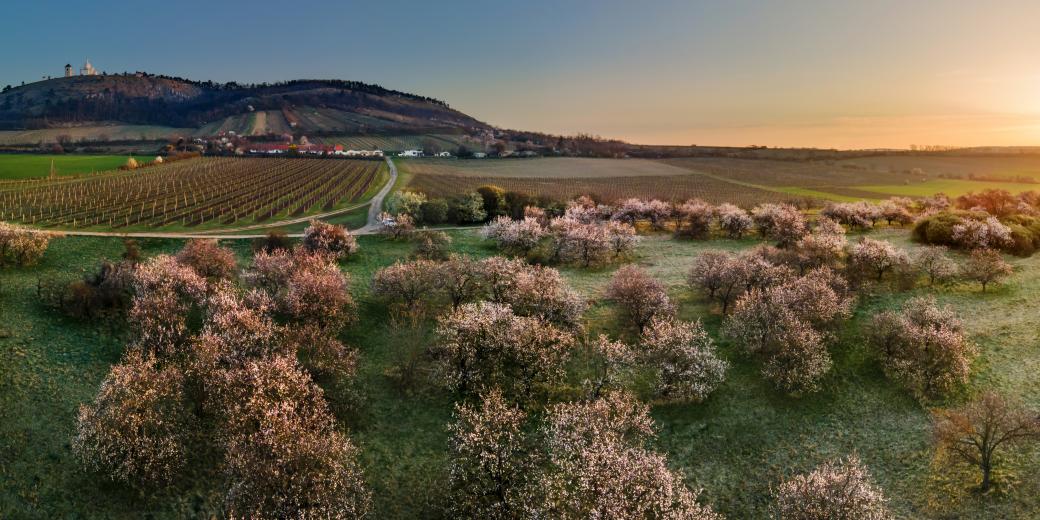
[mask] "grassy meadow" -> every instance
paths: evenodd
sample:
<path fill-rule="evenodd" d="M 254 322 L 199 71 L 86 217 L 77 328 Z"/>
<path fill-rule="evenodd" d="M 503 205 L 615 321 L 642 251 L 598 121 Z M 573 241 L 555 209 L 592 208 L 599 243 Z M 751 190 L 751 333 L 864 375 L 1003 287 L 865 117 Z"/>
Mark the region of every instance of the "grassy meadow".
<path fill-rule="evenodd" d="M 50 175 L 52 160 L 56 174 L 60 176 L 92 173 L 117 169 L 126 164 L 129 156 L 119 155 L 51 155 L 23 154 L 0 154 L 0 180 L 14 180 L 46 177 Z M 137 161 L 150 162 L 154 157 L 141 158 L 135 157 Z"/>
<path fill-rule="evenodd" d="M 930 293 L 957 310 L 981 353 L 974 365 L 971 383 L 952 403 L 982 389 L 997 388 L 1040 407 L 1040 298 L 1040 258 L 1010 259 L 1017 271 L 1009 282 L 984 294 L 967 285 L 898 293 L 884 287 L 865 294 L 831 351 L 835 363 L 820 392 L 798 399 L 777 395 L 759 373 L 760 366 L 719 337 L 720 315 L 703 298 L 686 287 L 685 274 L 696 255 L 708 248 L 739 250 L 757 245 L 755 240 L 678 241 L 662 234 L 644 238 L 633 261 L 666 283 L 683 319 L 700 319 L 719 342 L 719 354 L 732 364 L 725 383 L 703 404 L 658 404 L 652 409 L 659 435 L 655 447 L 668 455 L 669 464 L 684 473 L 691 487 L 704 489 L 702 498 L 730 518 L 763 518 L 767 512 L 770 490 L 785 476 L 810 469 L 829 457 L 856 451 L 886 494 L 898 518 L 1033 518 L 1040 505 L 1040 452 L 1028 453 L 1001 466 L 1001 487 L 984 497 L 971 494 L 972 477 L 932 467 L 927 408 L 948 403 L 921 404 L 886 377 L 862 341 L 862 330 L 876 311 L 895 307 L 914 294 Z M 117 258 L 123 249 L 119 239 L 72 237 L 55 240 L 38 267 L 0 270 L 0 516 L 7 518 L 140 518 L 220 517 L 220 475 L 201 468 L 157 496 L 142 497 L 78 469 L 69 447 L 78 405 L 91 400 L 109 367 L 120 359 L 126 335 L 123 324 L 80 321 L 54 314 L 42 306 L 36 296 L 37 278 L 74 279 L 94 269 L 102 258 Z M 358 444 L 367 481 L 374 493 L 374 518 L 426 518 L 434 512 L 444 489 L 452 395 L 432 388 L 403 389 L 386 373 L 430 340 L 428 328 L 413 329 L 388 319 L 385 307 L 368 297 L 371 273 L 410 253 L 411 244 L 360 236 L 360 253 L 342 265 L 351 278 L 362 319 L 342 337 L 362 353 L 354 395 L 321 381 L 340 423 Z M 586 317 L 589 332 L 625 336 L 601 295 L 616 266 L 588 269 L 562 267 L 565 278 L 593 303 Z M 496 253 L 474 231 L 452 231 L 453 250 L 479 258 Z M 140 243 L 146 256 L 177 250 L 182 243 L 175 240 L 148 240 Z M 870 234 L 913 249 L 906 230 L 883 228 Z M 228 241 L 244 264 L 249 259 L 248 242 Z M 580 384 L 573 373 L 569 385 Z"/>

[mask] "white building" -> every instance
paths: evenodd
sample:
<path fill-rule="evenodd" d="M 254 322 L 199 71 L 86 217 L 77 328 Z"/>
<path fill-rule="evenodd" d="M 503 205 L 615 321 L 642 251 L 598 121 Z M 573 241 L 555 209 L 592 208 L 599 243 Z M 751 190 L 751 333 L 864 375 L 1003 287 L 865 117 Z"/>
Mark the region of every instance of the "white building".
<path fill-rule="evenodd" d="M 423 150 L 405 150 L 398 155 L 401 157 L 423 157 Z"/>
<path fill-rule="evenodd" d="M 83 66 L 80 70 L 80 76 L 94 76 L 99 75 L 97 71 L 87 59 Z"/>
<path fill-rule="evenodd" d="M 383 157 L 385 153 L 381 150 L 350 150 L 334 152 L 338 155 L 344 155 L 348 157 Z"/>
<path fill-rule="evenodd" d="M 451 153 L 446 151 L 443 151 L 434 155 L 437 157 L 448 158 L 452 157 Z"/>

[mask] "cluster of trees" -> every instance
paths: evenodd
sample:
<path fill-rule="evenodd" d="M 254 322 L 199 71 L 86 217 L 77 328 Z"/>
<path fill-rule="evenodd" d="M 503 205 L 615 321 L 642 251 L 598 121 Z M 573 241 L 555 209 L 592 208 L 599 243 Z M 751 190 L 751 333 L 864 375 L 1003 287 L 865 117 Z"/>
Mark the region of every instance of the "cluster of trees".
<path fill-rule="evenodd" d="M 852 298 L 847 293 L 844 280 L 825 267 L 812 270 L 803 276 L 752 287 L 737 299 L 731 313 L 724 323 L 724 334 L 735 341 L 748 353 L 763 358 L 762 374 L 780 391 L 797 394 L 811 392 L 817 389 L 821 379 L 830 369 L 832 362 L 827 346 L 834 337 L 834 329 L 851 314 Z"/>
<path fill-rule="evenodd" d="M 538 208 L 530 208 L 526 217 L 521 220 L 514 220 L 508 217 L 499 217 L 482 229 L 482 237 L 495 241 L 502 250 L 508 253 L 548 263 L 571 263 L 584 266 L 599 265 L 627 257 L 634 250 L 639 238 L 634 227 L 627 223 L 612 221 L 592 221 L 576 218 L 570 209 L 564 216 L 548 219 Z"/>
<path fill-rule="evenodd" d="M 912 223 L 914 219 L 914 207 L 915 203 L 911 198 L 895 197 L 884 201 L 878 205 L 864 201 L 840 203 L 830 203 L 821 210 L 822 215 L 850 228 L 868 229 L 876 225 L 879 221 L 884 220 L 890 225 L 896 224 L 903 225 Z"/>
<path fill-rule="evenodd" d="M 460 224 L 469 224 L 485 222 L 488 217 L 488 212 L 485 206 L 484 199 L 478 192 L 473 192 L 449 199 L 440 198 L 429 200 L 424 193 L 412 191 L 400 191 L 388 198 L 387 207 L 390 216 L 397 220 L 406 219 L 412 223 L 426 225 L 435 225 L 447 223 Z"/>
<path fill-rule="evenodd" d="M 427 316 L 433 311 L 444 309 L 458 310 L 463 305 L 485 301 L 507 305 L 518 314 L 535 317 L 566 329 L 577 328 L 588 303 L 580 295 L 568 286 L 555 268 L 530 265 L 520 260 L 496 257 L 476 261 L 465 256 L 453 255 L 443 261 L 420 258 L 405 262 L 399 262 L 378 271 L 373 276 L 372 293 L 390 306 L 393 314 Z"/>
<path fill-rule="evenodd" d="M 0 267 L 13 266 L 25 267 L 35 265 L 44 255 L 51 239 L 60 235 L 53 233 L 37 231 L 0 221 Z"/>
<path fill-rule="evenodd" d="M 762 246 L 740 254 L 711 250 L 699 254 L 689 272 L 689 284 L 719 305 L 726 318 L 722 331 L 748 352 L 764 358 L 763 374 L 782 391 L 797 393 L 812 392 L 829 369 L 832 362 L 826 346 L 837 325 L 850 315 L 854 302 L 853 290 L 866 284 L 883 282 L 887 277 L 905 290 L 924 278 L 931 284 L 943 283 L 960 274 L 981 284 L 984 291 L 987 284 L 1010 274 L 1010 267 L 995 250 L 976 250 L 961 270 L 942 246 L 926 247 L 913 256 L 888 242 L 864 237 L 849 245 L 841 226 L 823 216 L 800 238 L 782 247 Z M 932 398 L 947 394 L 952 388 L 966 381 L 974 350 L 964 336 L 956 317 L 948 310 L 937 308 L 931 300 L 911 300 L 901 312 L 883 313 L 876 318 L 869 334 L 888 373 L 920 396 Z M 641 304 L 634 308 L 651 309 L 655 306 Z"/>
<path fill-rule="evenodd" d="M 1015 196 L 1003 190 L 987 190 L 979 193 L 969 193 L 954 200 L 955 208 L 932 212 L 919 218 L 913 227 L 913 238 L 920 242 L 969 250 L 984 249 L 994 249 L 1021 256 L 1028 256 L 1040 249 L 1040 193 L 1026 192 Z"/>
<path fill-rule="evenodd" d="M 87 468 L 144 491 L 175 483 L 194 464 L 212 464 L 215 452 L 226 481 L 225 508 L 230 516 L 257 518 L 315 517 L 355 518 L 367 514 L 371 501 L 357 459 L 357 448 L 339 428 L 315 378 L 331 372 L 341 379 L 353 376 L 358 354 L 337 339 L 342 328 L 357 318 L 348 280 L 335 263 L 345 250 L 341 232 L 316 223 L 309 228 L 301 246 L 294 249 L 258 250 L 252 266 L 240 275 L 234 254 L 213 241 L 191 240 L 176 256 L 161 255 L 140 263 L 131 270 L 132 298 L 127 316 L 134 332 L 122 361 L 111 369 L 93 402 L 81 407 L 72 448 Z"/>

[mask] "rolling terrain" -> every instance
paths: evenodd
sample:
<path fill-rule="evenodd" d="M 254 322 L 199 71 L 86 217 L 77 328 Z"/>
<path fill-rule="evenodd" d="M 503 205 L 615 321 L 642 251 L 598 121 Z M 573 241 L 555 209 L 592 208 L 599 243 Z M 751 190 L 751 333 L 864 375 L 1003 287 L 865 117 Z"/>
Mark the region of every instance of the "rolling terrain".
<path fill-rule="evenodd" d="M 82 76 L 51 79 L 13 88 L 0 93 L 0 145 L 37 145 L 63 141 L 89 143 L 156 140 L 210 136 L 232 132 L 246 136 L 281 136 L 285 134 L 316 136 L 418 136 L 430 134 L 467 135 L 488 131 L 489 126 L 434 99 L 357 82 L 332 80 L 299 80 L 276 84 L 249 85 L 219 84 L 159 76 L 128 75 Z"/>

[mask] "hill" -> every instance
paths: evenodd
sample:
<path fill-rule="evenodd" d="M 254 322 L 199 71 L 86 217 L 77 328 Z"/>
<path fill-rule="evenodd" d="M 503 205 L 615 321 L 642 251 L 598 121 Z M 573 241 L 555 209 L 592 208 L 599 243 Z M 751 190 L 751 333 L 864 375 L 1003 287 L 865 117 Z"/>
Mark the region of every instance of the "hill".
<path fill-rule="evenodd" d="M 360 135 L 478 134 L 491 129 L 485 123 L 451 108 L 443 101 L 354 81 L 330 80 L 297 80 L 273 84 L 243 85 L 232 83 L 197 82 L 179 78 L 141 74 L 82 76 L 51 79 L 4 90 L 0 95 L 0 130 L 16 133 L 1 140 L 7 144 L 27 144 L 35 142 L 59 142 L 64 134 L 75 141 L 149 140 L 174 135 L 206 136 L 231 131 L 241 134 L 257 136 L 289 134 L 315 136 Z M 17 143 L 18 137 L 30 138 L 36 141 Z M 136 130 L 151 127 L 149 132 Z M 135 130 L 124 131 L 128 125 Z"/>

